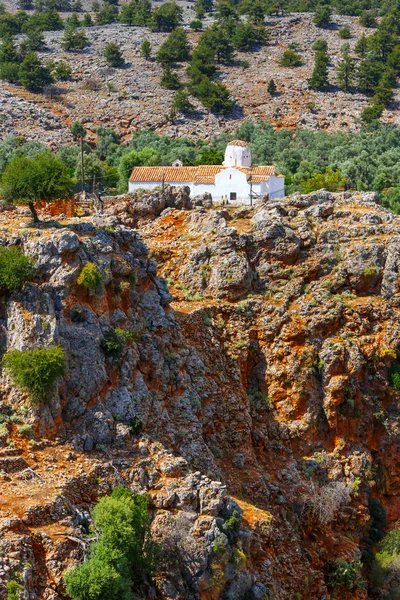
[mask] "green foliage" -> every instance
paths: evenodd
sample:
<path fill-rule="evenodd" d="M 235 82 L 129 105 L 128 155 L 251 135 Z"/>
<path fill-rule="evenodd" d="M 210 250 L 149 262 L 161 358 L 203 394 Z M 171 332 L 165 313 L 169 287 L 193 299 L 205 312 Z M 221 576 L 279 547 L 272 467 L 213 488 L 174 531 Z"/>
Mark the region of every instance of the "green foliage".
<path fill-rule="evenodd" d="M 27 424 L 22 424 L 17 427 L 17 429 L 19 434 L 23 437 L 32 438 L 34 435 L 32 428 Z"/>
<path fill-rule="evenodd" d="M 338 65 L 336 72 L 337 80 L 339 87 L 345 92 L 349 91 L 355 80 L 356 73 L 356 69 L 354 60 L 349 54 L 345 53 L 342 59 Z"/>
<path fill-rule="evenodd" d="M 303 60 L 301 56 L 294 51 L 295 50 L 287 49 L 289 50 L 285 50 L 280 59 L 279 62 L 280 65 L 286 67 L 290 67 L 290 68 L 299 66 L 303 64 Z"/>
<path fill-rule="evenodd" d="M 49 152 L 44 152 L 32 158 L 15 156 L 7 166 L 3 174 L 1 184 L 1 189 L 4 200 L 14 204 L 28 204 L 32 211 L 34 201 L 40 201 L 51 202 L 59 199 L 68 197 L 71 193 L 72 181 L 68 175 L 64 163 L 57 157 Z"/>
<path fill-rule="evenodd" d="M 88 262 L 82 269 L 77 280 L 77 284 L 83 287 L 87 290 L 94 290 L 100 286 L 103 281 L 103 277 L 97 266 L 92 262 Z"/>
<path fill-rule="evenodd" d="M 96 25 L 103 25 L 113 23 L 117 21 L 119 17 L 118 7 L 112 4 L 109 1 L 104 3 L 101 7 L 96 13 Z"/>
<path fill-rule="evenodd" d="M 141 47 L 141 53 L 144 58 L 149 59 L 151 55 L 151 45 L 149 41 L 150 40 L 145 39 L 142 44 Z"/>
<path fill-rule="evenodd" d="M 351 37 L 351 31 L 349 27 L 347 26 L 345 26 L 345 27 L 339 30 L 339 36 L 343 39 L 350 39 Z"/>
<path fill-rule="evenodd" d="M 88 558 L 81 564 L 69 571 L 65 577 L 66 589 L 69 596 L 74 600 L 134 600 L 134 586 L 139 584 L 154 571 L 157 549 L 151 540 L 148 519 L 148 496 L 133 495 L 129 490 L 119 486 L 110 495 L 100 499 L 93 512 L 93 519 L 96 529 L 100 534 L 99 541 L 92 543 Z"/>
<path fill-rule="evenodd" d="M 246 51 L 254 49 L 255 46 L 265 44 L 267 37 L 266 31 L 263 25 L 257 25 L 249 21 L 242 21 L 235 27 L 232 39 L 233 46 L 240 51 Z"/>
<path fill-rule="evenodd" d="M 189 27 L 195 31 L 200 31 L 202 28 L 202 21 L 198 19 L 191 21 Z"/>
<path fill-rule="evenodd" d="M 331 192 L 335 192 L 344 187 L 346 180 L 342 176 L 339 170 L 333 171 L 328 168 L 324 174 L 318 173 L 312 177 L 302 182 L 301 187 L 301 191 L 306 194 L 324 188 Z"/>
<path fill-rule="evenodd" d="M 332 10 L 329 5 L 325 5 L 320 4 L 316 8 L 314 15 L 313 22 L 318 27 L 325 28 L 329 27 L 331 22 Z"/>
<path fill-rule="evenodd" d="M 72 71 L 71 67 L 64 61 L 58 61 L 53 63 L 51 73 L 55 81 L 66 81 L 71 79 Z"/>
<path fill-rule="evenodd" d="M 230 97 L 230 93 L 226 86 L 220 82 L 212 82 L 208 77 L 204 76 L 198 83 L 190 88 L 193 95 L 200 99 L 201 103 L 213 113 L 222 114 L 228 114 L 233 110 L 234 104 Z"/>
<path fill-rule="evenodd" d="M 322 90 L 326 88 L 329 84 L 328 75 L 328 68 L 329 58 L 326 52 L 322 51 L 318 51 L 315 56 L 315 63 L 313 71 L 311 77 L 308 81 L 310 88 L 316 90 Z"/>
<path fill-rule="evenodd" d="M 33 402 L 44 402 L 49 399 L 55 388 L 57 379 L 63 375 L 65 371 L 65 359 L 63 349 L 59 346 L 51 346 L 47 348 L 40 348 L 27 351 L 11 350 L 5 354 L 3 361 L 3 366 L 13 381 L 15 385 L 27 391 L 31 395 Z"/>
<path fill-rule="evenodd" d="M 364 27 L 369 28 L 376 28 L 377 26 L 376 14 L 375 11 L 367 10 L 362 12 L 359 19 L 360 24 Z"/>
<path fill-rule="evenodd" d="M 117 327 L 114 331 L 120 339 L 129 344 L 131 342 L 139 339 L 141 335 L 136 332 L 130 330 L 126 330 Z"/>
<path fill-rule="evenodd" d="M 276 93 L 277 89 L 275 82 L 272 78 L 268 83 L 267 90 L 271 95 L 274 95 Z"/>
<path fill-rule="evenodd" d="M 328 47 L 327 41 L 322 39 L 318 39 L 313 43 L 312 48 L 314 51 L 315 52 L 323 52 L 327 53 Z"/>
<path fill-rule="evenodd" d="M 390 372 L 390 376 L 394 390 L 400 391 L 400 364 L 396 363 L 394 364 L 393 364 L 391 369 Z"/>
<path fill-rule="evenodd" d="M 348 590 L 359 589 L 365 587 L 365 583 L 362 577 L 362 563 L 354 561 L 350 562 L 340 558 L 329 563 L 330 570 L 329 577 L 329 583 L 333 588 L 344 587 Z"/>
<path fill-rule="evenodd" d="M 74 139 L 74 140 L 78 140 L 83 138 L 86 137 L 87 132 L 84 126 L 78 121 L 74 121 L 74 122 L 70 129 L 70 132 Z"/>
<path fill-rule="evenodd" d="M 18 78 L 21 84 L 29 90 L 32 91 L 42 91 L 44 87 L 52 82 L 52 77 L 48 68 L 43 65 L 35 52 L 30 51 L 25 56 L 18 70 Z"/>
<path fill-rule="evenodd" d="M 189 47 L 186 34 L 183 28 L 175 28 L 170 34 L 157 53 L 157 61 L 164 65 L 169 65 L 176 62 L 185 61 L 189 59 Z"/>
<path fill-rule="evenodd" d="M 64 50 L 71 52 L 82 50 L 87 46 L 88 40 L 84 32 L 73 27 L 68 27 L 65 31 L 61 44 Z"/>
<path fill-rule="evenodd" d="M 147 25 L 150 21 L 151 13 L 151 4 L 150 0 L 133 0 L 123 4 L 119 17 L 120 22 L 128 25 L 137 26 L 143 26 Z"/>
<path fill-rule="evenodd" d="M 362 111 L 361 116 L 361 120 L 367 124 L 373 123 L 373 122 L 377 120 L 381 117 L 383 113 L 384 107 L 383 105 L 374 105 L 372 106 L 368 106 Z"/>
<path fill-rule="evenodd" d="M 119 45 L 114 42 L 109 42 L 106 46 L 103 52 L 104 57 L 105 57 L 108 64 L 113 67 L 121 67 L 125 62 Z"/>
<path fill-rule="evenodd" d="M 162 76 L 160 80 L 160 85 L 165 88 L 171 90 L 177 90 L 181 88 L 181 83 L 179 78 L 177 74 L 168 66 L 164 67 Z"/>
<path fill-rule="evenodd" d="M 20 52 L 21 56 L 25 56 L 28 52 L 33 51 L 43 51 L 46 49 L 46 45 L 43 34 L 38 30 L 33 29 L 29 31 L 26 38 L 21 42 L 20 47 Z"/>
<path fill-rule="evenodd" d="M 85 13 L 82 20 L 82 26 L 85 27 L 92 27 L 94 24 L 91 16 L 90 13 Z"/>
<path fill-rule="evenodd" d="M 166 2 L 154 10 L 152 14 L 150 23 L 152 30 L 160 32 L 171 31 L 180 25 L 182 21 L 182 9 L 174 2 Z"/>
<path fill-rule="evenodd" d="M 84 309 L 82 306 L 78 305 L 74 305 L 70 310 L 70 318 L 72 322 L 79 323 L 84 322 L 86 318 L 86 314 Z"/>
<path fill-rule="evenodd" d="M 194 110 L 194 106 L 190 101 L 187 93 L 182 90 L 178 90 L 174 98 L 172 106 L 176 111 L 185 114 L 192 112 Z"/>
<path fill-rule="evenodd" d="M 35 272 L 33 261 L 30 257 L 25 256 L 21 250 L 14 246 L 6 248 L 2 247 L 0 249 L 0 287 L 10 291 L 15 291 L 21 289 L 26 281 L 30 281 L 34 278 Z"/>
<path fill-rule="evenodd" d="M 121 338 L 115 331 L 111 329 L 106 333 L 101 341 L 101 348 L 106 355 L 116 358 L 120 356 L 122 349 L 122 343 Z"/>

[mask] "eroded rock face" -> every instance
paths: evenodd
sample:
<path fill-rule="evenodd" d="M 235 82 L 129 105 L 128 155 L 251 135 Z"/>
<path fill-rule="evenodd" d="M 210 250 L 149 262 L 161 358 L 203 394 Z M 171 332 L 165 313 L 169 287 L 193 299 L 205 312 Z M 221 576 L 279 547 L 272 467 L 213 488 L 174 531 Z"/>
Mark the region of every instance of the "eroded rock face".
<path fill-rule="evenodd" d="M 0 244 L 18 244 L 36 259 L 36 278 L 17 293 L 3 296 L 0 312 L 2 348 L 26 349 L 60 343 L 67 356 L 67 371 L 50 402 L 36 405 L 2 373 L 0 381 L 2 395 L 0 415 L 17 416 L 33 427 L 37 446 L 30 445 L 12 419 L 0 433 L 0 548 L 0 598 L 6 598 L 4 583 L 21 571 L 26 599 L 63 597 L 63 572 L 82 557 L 82 538 L 90 524 L 90 510 L 96 499 L 121 483 L 138 493 L 149 493 L 153 536 L 164 546 L 155 578 L 144 597 L 176 600 L 291 598 L 298 594 L 313 600 L 333 593 L 346 600 L 375 598 L 372 588 L 331 590 L 329 571 L 332 559 L 360 560 L 373 520 L 367 504 L 372 496 L 385 506 L 390 523 L 399 518 L 398 432 L 399 396 L 389 377 L 400 347 L 398 275 L 400 222 L 366 194 L 334 194 L 324 191 L 268 202 L 244 210 L 188 208 L 186 190 L 170 191 L 174 204 L 155 194 L 127 200 L 110 204 L 105 217 L 24 230 L 11 228 Z M 104 280 L 97 290 L 85 291 L 76 281 L 85 263 L 95 262 Z M 101 341 L 113 329 L 120 333 L 120 350 L 107 354 Z M 14 217 L 3 212 L 0 221 L 3 226 Z M 328 497 L 335 500 L 324 506 L 319 499 Z M 141 232 L 132 229 L 132 218 Z"/>

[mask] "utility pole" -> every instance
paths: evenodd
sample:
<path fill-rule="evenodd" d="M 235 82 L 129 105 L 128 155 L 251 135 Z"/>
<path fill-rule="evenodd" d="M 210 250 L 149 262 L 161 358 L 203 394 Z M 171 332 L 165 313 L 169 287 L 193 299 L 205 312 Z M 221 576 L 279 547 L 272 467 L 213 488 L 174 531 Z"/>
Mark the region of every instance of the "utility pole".
<path fill-rule="evenodd" d="M 82 136 L 80 141 L 81 149 L 81 177 L 82 193 L 84 190 L 84 178 L 85 180 L 84 173 L 84 162 L 83 143 L 83 138 Z"/>
<path fill-rule="evenodd" d="M 252 177 L 250 174 L 250 206 L 254 205 L 253 204 L 252 189 Z"/>

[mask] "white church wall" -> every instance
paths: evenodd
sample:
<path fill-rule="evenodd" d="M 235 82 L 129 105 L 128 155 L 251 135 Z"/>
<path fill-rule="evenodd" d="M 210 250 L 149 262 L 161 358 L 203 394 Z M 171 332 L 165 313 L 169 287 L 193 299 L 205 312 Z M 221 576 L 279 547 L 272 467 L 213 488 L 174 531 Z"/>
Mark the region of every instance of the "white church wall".
<path fill-rule="evenodd" d="M 249 203 L 249 198 L 250 188 L 245 174 L 233 168 L 228 168 L 216 175 L 215 180 L 216 193 L 215 200 L 220 200 L 224 196 L 231 200 L 231 194 L 236 194 L 236 201 L 240 201 L 242 203 Z"/>
<path fill-rule="evenodd" d="M 284 187 L 285 179 L 284 177 L 276 177 L 272 176 L 271 178 L 270 176 L 270 186 L 269 195 L 270 199 L 279 198 L 284 198 L 285 196 L 285 191 Z"/>

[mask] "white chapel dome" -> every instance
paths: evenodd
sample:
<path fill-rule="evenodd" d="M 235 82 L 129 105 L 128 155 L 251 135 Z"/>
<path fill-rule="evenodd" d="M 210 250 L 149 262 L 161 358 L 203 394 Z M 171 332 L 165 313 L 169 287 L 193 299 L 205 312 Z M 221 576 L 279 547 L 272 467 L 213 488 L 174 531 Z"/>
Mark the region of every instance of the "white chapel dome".
<path fill-rule="evenodd" d="M 234 140 L 229 142 L 227 146 L 225 151 L 225 155 L 223 165 L 229 167 L 239 166 L 244 167 L 250 167 L 252 163 L 251 155 L 251 151 L 249 146 L 247 142 L 240 140 Z"/>

